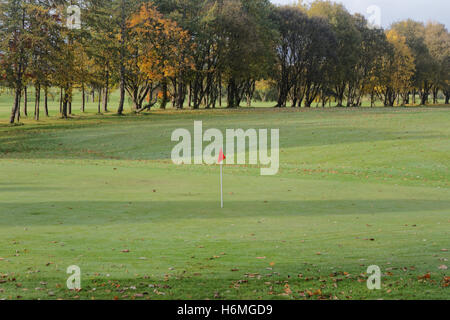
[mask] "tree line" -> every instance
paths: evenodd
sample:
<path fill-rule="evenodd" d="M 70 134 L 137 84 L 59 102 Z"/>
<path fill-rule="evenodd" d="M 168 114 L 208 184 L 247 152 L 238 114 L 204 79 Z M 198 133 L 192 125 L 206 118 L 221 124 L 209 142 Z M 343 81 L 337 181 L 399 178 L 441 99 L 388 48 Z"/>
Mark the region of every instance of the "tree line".
<path fill-rule="evenodd" d="M 8 0 L 0 3 L 0 85 L 15 93 L 9 122 L 19 121 L 21 114 L 28 115 L 28 88 L 33 87 L 35 96 L 34 117 L 39 121 L 41 100 L 48 116 L 48 97 L 50 88 L 59 88 L 60 114 L 65 119 L 72 114 L 73 93 L 80 90 L 82 97 L 82 112 L 89 97 L 96 97 L 99 113 L 108 111 L 111 90 L 119 90 L 120 96 L 118 106 L 113 106 L 119 115 L 124 113 L 125 99 L 130 99 L 136 112 L 148 110 L 156 105 L 164 110 L 170 103 L 175 108 L 214 108 L 225 105 L 230 108 L 239 107 L 243 102 L 250 106 L 253 99 L 276 100 L 276 107 L 311 107 L 314 103 L 324 107 L 332 102 L 339 106 L 357 107 L 362 105 L 364 99 L 369 99 L 372 106 L 379 100 L 386 106 L 413 104 L 428 104 L 431 97 L 436 104 L 441 94 L 449 104 L 450 94 L 450 36 L 445 26 L 438 23 L 425 24 L 411 20 L 396 22 L 387 30 L 371 26 L 362 15 L 349 13 L 344 6 L 328 1 L 316 1 L 308 5 L 275 6 L 268 0 L 82 0 L 78 1 L 58 0 Z M 68 15 L 68 5 L 77 5 L 81 13 L 79 29 L 66 22 L 77 17 Z"/>

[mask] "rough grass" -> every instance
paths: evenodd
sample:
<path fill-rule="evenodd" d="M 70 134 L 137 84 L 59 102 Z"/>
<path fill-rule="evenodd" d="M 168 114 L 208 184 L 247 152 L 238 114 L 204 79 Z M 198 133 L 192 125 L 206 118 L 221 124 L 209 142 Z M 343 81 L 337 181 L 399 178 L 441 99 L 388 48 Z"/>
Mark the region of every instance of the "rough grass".
<path fill-rule="evenodd" d="M 62 121 L 56 117 L 56 103 L 52 104 L 52 117 L 37 123 L 26 118 L 23 126 L 10 126 L 5 122 L 11 104 L 5 95 L 0 97 L 0 299 L 346 299 L 450 299 L 450 293 L 444 282 L 450 247 L 449 134 L 450 110 L 446 108 L 336 109 L 299 111 L 269 109 L 197 111 L 154 111 L 147 115 L 118 117 L 111 114 L 95 117 L 95 104 L 89 104 L 89 114 Z M 172 146 L 170 135 L 175 128 L 193 129 L 193 120 L 203 120 L 205 128 L 280 128 L 281 166 L 279 176 L 261 177 L 256 166 L 231 166 L 225 168 L 226 208 L 220 211 L 218 201 L 218 168 L 214 166 L 174 166 L 169 159 Z M 82 270 L 82 291 L 75 292 L 66 289 L 66 267 L 77 264 Z M 383 274 L 381 291 L 369 291 L 366 286 L 368 265 L 380 265 Z"/>

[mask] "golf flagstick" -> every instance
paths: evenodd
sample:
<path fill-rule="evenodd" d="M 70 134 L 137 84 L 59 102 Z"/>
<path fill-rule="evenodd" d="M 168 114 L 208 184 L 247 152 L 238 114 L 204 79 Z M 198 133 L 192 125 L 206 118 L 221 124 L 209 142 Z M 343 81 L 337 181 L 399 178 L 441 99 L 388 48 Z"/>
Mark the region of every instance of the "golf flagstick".
<path fill-rule="evenodd" d="M 220 190 L 221 202 L 221 206 L 222 210 L 224 208 L 223 197 L 223 163 L 225 158 L 226 160 L 226 156 L 224 154 L 222 149 L 221 148 L 219 155 L 218 161 L 220 165 Z"/>

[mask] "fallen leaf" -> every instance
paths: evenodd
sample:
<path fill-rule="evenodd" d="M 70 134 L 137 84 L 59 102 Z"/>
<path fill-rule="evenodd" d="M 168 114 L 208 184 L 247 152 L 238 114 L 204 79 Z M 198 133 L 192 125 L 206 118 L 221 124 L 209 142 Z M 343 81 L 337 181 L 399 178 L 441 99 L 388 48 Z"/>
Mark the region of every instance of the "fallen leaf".
<path fill-rule="evenodd" d="M 284 291 L 287 295 L 291 295 L 292 294 L 292 290 L 290 288 L 289 284 L 286 284 L 285 287 Z"/>
<path fill-rule="evenodd" d="M 429 273 L 426 274 L 422 276 L 419 276 L 418 279 L 421 280 L 426 279 L 430 279 L 431 278 L 431 274 Z"/>

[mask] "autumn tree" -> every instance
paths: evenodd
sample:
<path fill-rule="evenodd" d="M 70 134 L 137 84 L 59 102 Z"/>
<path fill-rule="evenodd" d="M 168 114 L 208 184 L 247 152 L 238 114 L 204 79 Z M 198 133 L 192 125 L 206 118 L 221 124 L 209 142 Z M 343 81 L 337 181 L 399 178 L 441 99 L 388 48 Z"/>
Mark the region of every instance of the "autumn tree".
<path fill-rule="evenodd" d="M 357 75 L 354 71 L 359 59 L 362 37 L 358 29 L 353 16 L 348 12 L 342 4 L 333 3 L 329 1 L 314 1 L 311 5 L 308 11 L 309 16 L 314 16 L 321 17 L 327 20 L 331 26 L 336 40 L 336 45 L 334 50 L 338 61 L 334 64 L 332 72 L 332 86 L 337 102 L 338 106 L 342 106 L 347 91 L 348 103 L 350 107 L 353 102 L 352 97 Z"/>
<path fill-rule="evenodd" d="M 444 95 L 447 91 L 446 98 L 446 102 L 448 105 L 448 89 L 446 92 L 446 86 L 448 86 L 449 76 L 449 67 L 448 63 L 450 58 L 450 35 L 444 24 L 437 23 L 428 23 L 425 28 L 425 41 L 432 59 L 433 67 L 432 77 L 431 80 L 433 84 L 432 90 L 433 98 L 433 103 L 436 104 L 437 102 L 439 90 L 443 90 Z"/>
<path fill-rule="evenodd" d="M 402 98 L 403 104 L 407 103 L 407 98 L 409 95 L 413 83 L 412 81 L 415 70 L 414 58 L 410 49 L 406 43 L 406 39 L 394 30 L 390 30 L 387 34 L 387 40 L 391 46 L 388 54 L 384 57 L 383 68 L 382 94 L 384 98 L 384 102 L 385 106 L 393 106 L 397 98 Z"/>
<path fill-rule="evenodd" d="M 18 120 L 20 113 L 20 100 L 28 65 L 28 60 L 31 48 L 27 28 L 29 16 L 27 14 L 27 1 L 19 0 L 13 0 L 0 2 L 0 50 L 2 54 L 3 77 L 5 85 L 14 91 L 14 99 L 10 119 L 11 124 Z"/>
<path fill-rule="evenodd" d="M 180 77 L 183 72 L 192 67 L 192 61 L 187 53 L 190 49 L 189 34 L 178 26 L 176 22 L 165 18 L 152 4 L 144 4 L 137 13 L 133 15 L 129 21 L 130 35 L 129 48 L 131 56 L 128 62 L 129 66 L 134 68 L 133 78 L 129 75 L 127 82 L 127 89 L 137 110 L 141 109 L 145 98 L 149 95 L 153 96 L 154 91 L 159 88 L 162 80 L 168 77 Z M 176 104 L 178 108 L 182 108 L 185 98 L 179 95 L 178 100 Z"/>
<path fill-rule="evenodd" d="M 425 42 L 425 28 L 423 23 L 414 21 L 410 19 L 407 20 L 393 24 L 392 29 L 396 31 L 398 35 L 404 37 L 406 42 L 412 53 L 414 58 L 416 69 L 413 78 L 414 89 L 413 90 L 413 103 L 415 103 L 416 89 L 420 96 L 422 105 L 427 105 L 433 84 L 433 61 L 428 48 Z"/>

